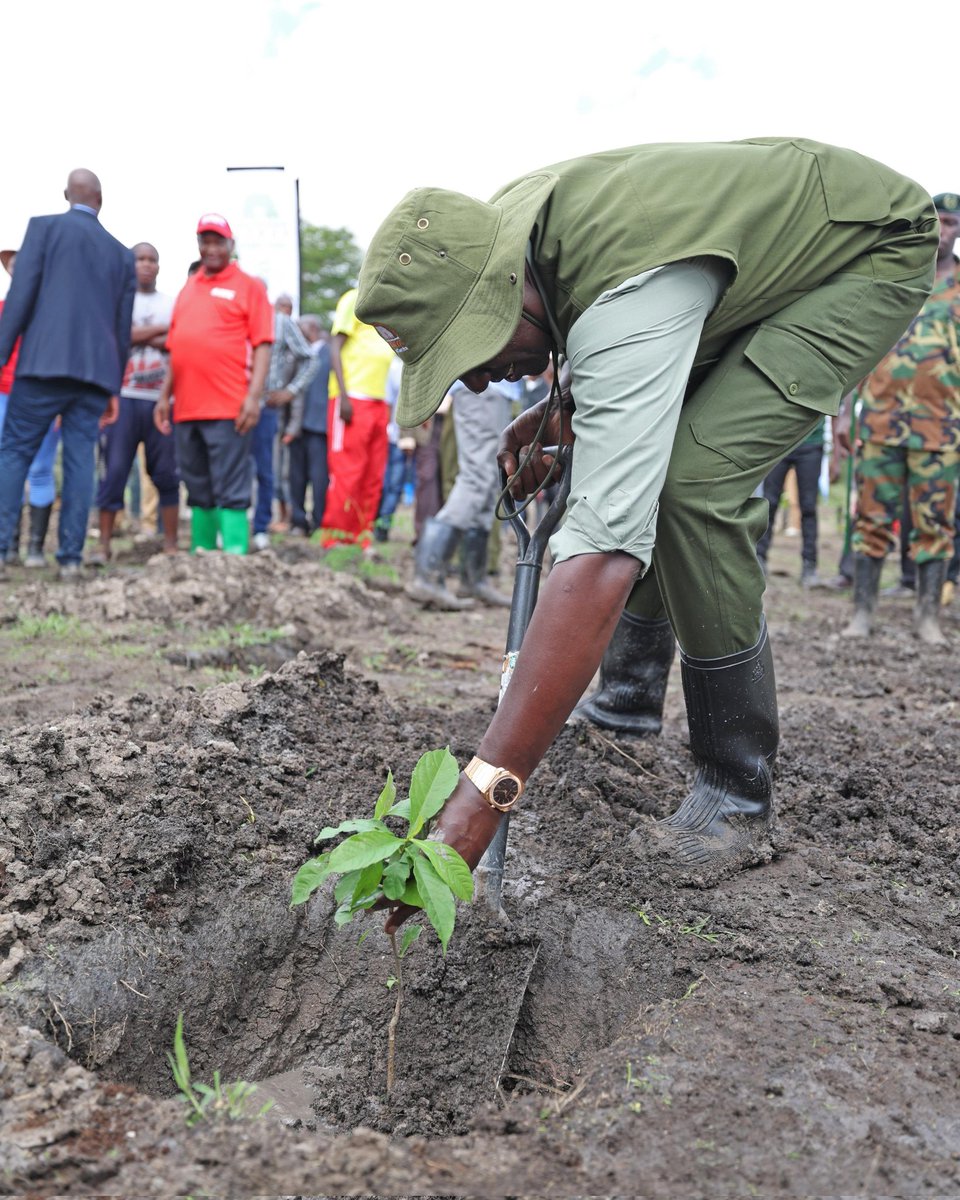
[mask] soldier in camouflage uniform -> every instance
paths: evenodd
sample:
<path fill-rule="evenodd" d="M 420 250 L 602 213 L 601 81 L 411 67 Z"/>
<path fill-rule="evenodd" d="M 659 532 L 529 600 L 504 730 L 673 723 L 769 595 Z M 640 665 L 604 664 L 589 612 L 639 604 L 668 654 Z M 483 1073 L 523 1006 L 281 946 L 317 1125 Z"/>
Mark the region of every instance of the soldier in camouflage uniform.
<path fill-rule="evenodd" d="M 960 232 L 960 195 L 949 193 L 935 197 L 941 228 L 934 289 L 930 297 L 898 343 L 860 386 L 860 455 L 856 473 L 858 503 L 854 535 L 854 615 L 843 635 L 863 638 L 871 632 L 883 560 L 895 542 L 893 526 L 902 511 L 905 489 L 912 518 L 910 553 L 917 566 L 917 592 L 914 623 L 917 636 L 932 645 L 946 642 L 939 623 L 941 592 L 953 551 L 955 510 L 960 449 L 960 263 L 954 254 L 954 244 Z"/>

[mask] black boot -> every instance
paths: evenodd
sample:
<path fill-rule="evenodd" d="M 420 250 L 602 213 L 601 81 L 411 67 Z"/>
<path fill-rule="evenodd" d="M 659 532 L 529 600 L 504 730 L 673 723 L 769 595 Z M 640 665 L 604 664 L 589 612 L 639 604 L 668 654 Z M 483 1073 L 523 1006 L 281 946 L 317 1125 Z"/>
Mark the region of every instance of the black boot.
<path fill-rule="evenodd" d="M 859 554 L 854 557 L 854 614 L 848 625 L 842 632 L 842 636 L 853 638 L 868 637 L 872 629 L 883 563 L 883 559 Z"/>
<path fill-rule="evenodd" d="M 447 589 L 445 579 L 462 532 L 432 516 L 425 523 L 417 543 L 414 568 L 414 580 L 407 587 L 407 594 L 423 604 L 447 610 L 461 610 L 473 607 L 472 599 L 460 599 Z"/>
<path fill-rule="evenodd" d="M 19 511 L 16 523 L 11 537 L 10 542 L 4 557 L 4 562 L 10 565 L 20 565 L 19 551 L 21 530 L 23 513 L 22 507 Z"/>
<path fill-rule="evenodd" d="M 931 560 L 918 565 L 916 605 L 914 612 L 914 630 L 920 640 L 931 645 L 945 645 L 947 640 L 941 629 L 939 619 L 942 592 L 948 564 L 945 560 Z"/>
<path fill-rule="evenodd" d="M 39 507 L 31 505 L 30 510 L 29 540 L 24 566 L 30 568 L 40 568 L 47 565 L 43 549 L 53 505 Z"/>
<path fill-rule="evenodd" d="M 573 715 L 585 717 L 602 728 L 637 736 L 651 736 L 660 734 L 665 693 L 675 649 L 675 640 L 669 621 L 665 619 L 647 620 L 624 611 L 601 661 L 599 686 L 595 692 L 577 706 Z"/>
<path fill-rule="evenodd" d="M 510 607 L 511 599 L 496 589 L 488 580 L 487 568 L 489 532 L 479 527 L 465 531 L 461 547 L 461 585 L 459 591 L 460 595 L 474 598 L 489 606 L 496 607 Z"/>
<path fill-rule="evenodd" d="M 684 865 L 700 870 L 737 869 L 756 859 L 763 840 L 773 823 L 772 769 L 779 740 L 779 726 L 772 653 L 764 621 L 759 641 L 753 648 L 718 659 L 695 659 L 681 653 L 681 670 L 692 752 L 698 766 L 693 788 L 673 815 L 659 823 L 660 831 Z"/>

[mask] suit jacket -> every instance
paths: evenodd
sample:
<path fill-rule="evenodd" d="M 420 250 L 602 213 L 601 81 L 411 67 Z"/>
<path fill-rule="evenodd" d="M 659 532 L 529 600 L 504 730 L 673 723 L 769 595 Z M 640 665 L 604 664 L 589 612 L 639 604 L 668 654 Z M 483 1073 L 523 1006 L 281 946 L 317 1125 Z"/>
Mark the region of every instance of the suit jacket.
<path fill-rule="evenodd" d="M 41 378 L 66 378 L 96 386 L 111 394 L 119 394 L 130 345 L 132 312 L 136 283 L 133 254 L 102 227 L 94 214 L 73 207 L 64 214 L 31 218 L 17 259 L 13 278 L 0 319 L 0 365 L 8 360 L 18 336 L 23 335 L 16 374 Z"/>

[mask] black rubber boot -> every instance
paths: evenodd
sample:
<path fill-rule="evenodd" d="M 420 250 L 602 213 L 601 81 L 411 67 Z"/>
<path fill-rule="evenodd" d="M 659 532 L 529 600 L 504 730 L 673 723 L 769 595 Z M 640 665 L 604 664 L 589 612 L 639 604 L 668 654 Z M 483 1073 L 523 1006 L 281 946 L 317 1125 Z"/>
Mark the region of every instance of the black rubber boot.
<path fill-rule="evenodd" d="M 432 516 L 425 523 L 417 543 L 414 568 L 414 578 L 407 588 L 407 594 L 422 604 L 446 610 L 460 610 L 473 608 L 473 599 L 460 599 L 447 589 L 445 579 L 462 532 Z"/>
<path fill-rule="evenodd" d="M 674 814 L 659 824 L 659 830 L 683 865 L 713 875 L 735 870 L 759 860 L 773 822 L 772 770 L 779 739 L 779 724 L 772 654 L 764 621 L 759 641 L 753 648 L 718 659 L 694 659 L 681 653 L 681 670 L 692 752 L 698 766 L 693 788 Z"/>
<path fill-rule="evenodd" d="M 918 565 L 916 603 L 914 613 L 914 630 L 920 640 L 931 645 L 945 645 L 947 640 L 941 628 L 939 618 L 942 592 L 948 565 L 946 560 L 932 560 Z"/>
<path fill-rule="evenodd" d="M 23 514 L 23 509 L 21 508 L 18 514 L 17 520 L 6 552 L 4 556 L 4 563 L 11 565 L 20 565 L 20 560 L 19 553 L 21 529 Z"/>
<path fill-rule="evenodd" d="M 479 527 L 465 531 L 461 547 L 461 585 L 458 592 L 462 596 L 473 597 L 489 607 L 510 607 L 511 599 L 491 584 L 488 577 L 488 552 L 489 532 Z"/>
<path fill-rule="evenodd" d="M 660 734 L 665 693 L 676 644 L 669 620 L 647 620 L 624 611 L 601 661 L 599 685 L 596 691 L 576 707 L 574 717 L 584 717 L 601 728 L 637 736 L 654 736 Z"/>
<path fill-rule="evenodd" d="M 41 568 L 47 565 L 43 550 L 53 505 L 39 507 L 31 505 L 29 515 L 30 519 L 28 547 L 24 565 L 29 568 Z"/>
<path fill-rule="evenodd" d="M 852 619 L 842 633 L 842 637 L 855 638 L 869 637 L 872 629 L 883 563 L 883 559 L 857 554 L 854 559 L 854 574 L 853 585 L 854 613 Z"/>

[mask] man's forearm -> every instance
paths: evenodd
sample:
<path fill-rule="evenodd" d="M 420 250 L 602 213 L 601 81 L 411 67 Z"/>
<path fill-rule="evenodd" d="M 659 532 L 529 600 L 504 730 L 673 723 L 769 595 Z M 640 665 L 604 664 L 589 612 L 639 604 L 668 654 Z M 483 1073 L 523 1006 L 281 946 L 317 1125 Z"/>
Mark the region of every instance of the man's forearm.
<path fill-rule="evenodd" d="M 272 347 L 271 343 L 262 343 L 254 348 L 251 373 L 248 390 L 248 394 L 259 398 L 263 393 L 270 362 Z"/>
<path fill-rule="evenodd" d="M 554 566 L 546 581 L 526 635 L 510 685 L 476 753 L 485 760 L 517 772 L 524 780 L 533 771 L 592 679 L 642 565 L 630 555 L 618 552 L 579 555 Z"/>

